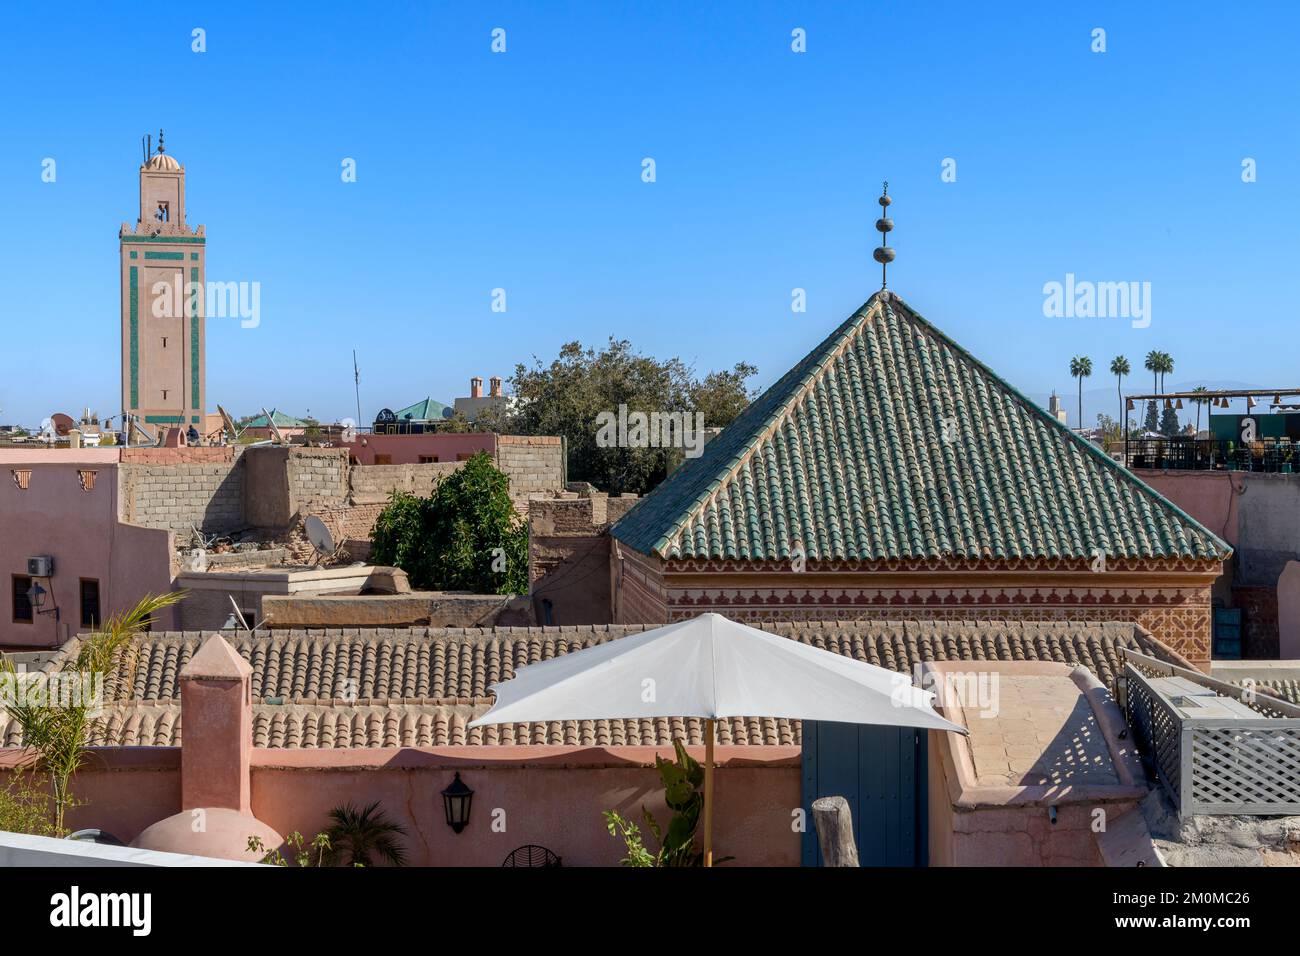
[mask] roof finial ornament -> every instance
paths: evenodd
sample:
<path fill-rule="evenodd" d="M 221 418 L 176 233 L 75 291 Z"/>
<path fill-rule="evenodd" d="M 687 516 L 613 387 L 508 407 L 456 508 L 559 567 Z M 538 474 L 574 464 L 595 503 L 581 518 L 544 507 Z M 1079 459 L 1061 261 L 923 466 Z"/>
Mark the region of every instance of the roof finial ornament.
<path fill-rule="evenodd" d="M 882 215 L 882 218 L 878 219 L 875 227 L 882 235 L 882 245 L 874 250 L 873 258 L 882 265 L 882 292 L 887 286 L 887 265 L 895 259 L 895 251 L 887 245 L 887 235 L 893 228 L 893 219 Z M 892 201 L 887 193 L 888 182 L 884 181 L 882 189 L 882 194 L 878 200 L 883 214 Z"/>
<path fill-rule="evenodd" d="M 163 154 L 165 150 L 164 149 L 164 134 L 162 129 L 160 128 L 159 136 L 158 151 L 159 154 Z"/>

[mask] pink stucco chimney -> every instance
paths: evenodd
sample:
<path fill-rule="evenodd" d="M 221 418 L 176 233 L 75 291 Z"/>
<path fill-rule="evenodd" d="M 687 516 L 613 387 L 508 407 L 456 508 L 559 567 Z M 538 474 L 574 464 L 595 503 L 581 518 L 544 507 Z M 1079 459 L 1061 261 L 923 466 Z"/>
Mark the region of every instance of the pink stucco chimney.
<path fill-rule="evenodd" d="M 131 842 L 132 847 L 255 863 L 267 852 L 284 846 L 284 839 L 278 832 L 252 815 L 250 778 L 252 714 L 251 685 L 252 669 L 219 634 L 210 636 L 180 673 L 182 710 L 181 810 L 150 825 Z M 261 842 L 261 850 L 250 846 L 252 837 Z"/>
<path fill-rule="evenodd" d="M 477 376 L 471 378 L 470 383 L 470 397 L 475 398 L 481 397 L 482 393 L 482 378 Z"/>
<path fill-rule="evenodd" d="M 489 379 L 490 389 L 490 395 L 494 397 L 500 397 L 502 393 L 502 379 L 498 376 L 494 376 Z"/>
<path fill-rule="evenodd" d="M 250 813 L 250 764 L 252 736 L 251 666 L 219 635 L 213 633 L 181 671 L 182 729 L 182 811 L 197 808 L 226 808 L 243 813 Z"/>

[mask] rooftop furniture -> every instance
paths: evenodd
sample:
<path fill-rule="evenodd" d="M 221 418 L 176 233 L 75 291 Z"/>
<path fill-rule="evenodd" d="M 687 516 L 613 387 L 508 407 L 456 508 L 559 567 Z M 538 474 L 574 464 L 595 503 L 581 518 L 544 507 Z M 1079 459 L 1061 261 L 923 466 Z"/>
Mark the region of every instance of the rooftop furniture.
<path fill-rule="evenodd" d="M 502 864 L 502 868 L 558 868 L 562 866 L 561 858 L 547 848 L 539 845 L 529 844 L 517 848 L 510 853 Z"/>

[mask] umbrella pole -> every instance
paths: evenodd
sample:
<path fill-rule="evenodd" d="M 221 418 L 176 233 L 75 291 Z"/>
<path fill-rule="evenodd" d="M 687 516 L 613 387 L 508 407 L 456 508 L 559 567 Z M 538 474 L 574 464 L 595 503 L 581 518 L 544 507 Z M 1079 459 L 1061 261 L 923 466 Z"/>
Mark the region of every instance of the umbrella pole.
<path fill-rule="evenodd" d="M 704 867 L 713 867 L 712 837 L 713 798 L 714 749 L 715 720 L 709 717 L 706 722 L 704 797 L 703 801 L 704 813 Z"/>

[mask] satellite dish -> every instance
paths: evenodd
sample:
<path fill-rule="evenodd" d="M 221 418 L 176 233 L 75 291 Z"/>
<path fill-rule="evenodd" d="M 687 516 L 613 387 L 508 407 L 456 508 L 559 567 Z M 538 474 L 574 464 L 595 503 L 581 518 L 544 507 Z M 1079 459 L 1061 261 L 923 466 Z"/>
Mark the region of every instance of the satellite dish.
<path fill-rule="evenodd" d="M 76 423 L 71 417 L 63 413 L 55 413 L 50 419 L 57 435 L 61 437 L 66 437 L 71 429 L 75 427 Z"/>
<path fill-rule="evenodd" d="M 307 538 L 318 553 L 324 556 L 332 555 L 335 550 L 335 544 L 331 533 L 325 524 L 318 516 L 308 515 L 304 522 Z"/>

